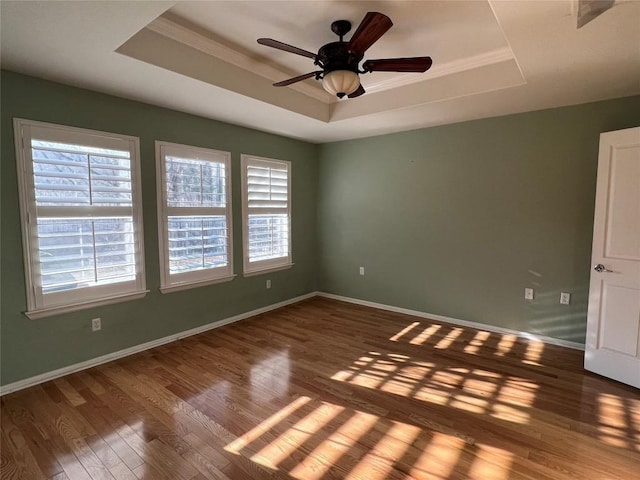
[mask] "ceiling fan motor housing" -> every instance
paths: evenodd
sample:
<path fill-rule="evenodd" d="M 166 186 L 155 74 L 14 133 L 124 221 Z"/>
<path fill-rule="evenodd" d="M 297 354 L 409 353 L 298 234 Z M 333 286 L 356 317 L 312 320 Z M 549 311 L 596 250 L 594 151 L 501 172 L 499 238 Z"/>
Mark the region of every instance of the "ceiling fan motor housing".
<path fill-rule="evenodd" d="M 337 70 L 349 70 L 358 73 L 358 65 L 364 56 L 360 55 L 356 55 L 348 49 L 348 42 L 332 42 L 321 47 L 317 55 L 316 63 L 323 68 L 325 74 Z"/>

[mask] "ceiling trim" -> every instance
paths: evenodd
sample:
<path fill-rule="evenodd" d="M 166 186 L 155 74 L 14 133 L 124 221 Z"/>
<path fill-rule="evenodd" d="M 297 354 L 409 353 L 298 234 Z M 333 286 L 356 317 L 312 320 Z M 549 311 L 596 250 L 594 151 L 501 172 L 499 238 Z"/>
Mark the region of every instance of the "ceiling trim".
<path fill-rule="evenodd" d="M 504 62 L 515 58 L 510 47 L 504 47 L 498 49 L 446 63 L 439 64 L 434 61 L 434 65 L 426 74 L 427 77 L 410 73 L 396 76 L 396 77 L 371 83 L 367 83 L 367 92 L 371 93 L 385 90 L 458 73 Z"/>
<path fill-rule="evenodd" d="M 193 47 L 172 39 L 147 28 L 143 28 L 118 48 L 115 52 L 129 57 L 207 84 L 211 86 L 252 98 L 266 104 L 276 106 L 327 123 L 330 117 L 330 106 L 304 94 L 287 88 L 273 88 L 268 80 L 250 71 L 227 62 Z M 208 100 L 212 94 L 205 95 Z"/>
<path fill-rule="evenodd" d="M 213 39 L 198 33 L 164 16 L 160 16 L 147 25 L 147 29 L 178 42 L 191 47 L 209 55 L 275 82 L 291 76 L 291 73 L 285 72 L 272 66 L 259 62 L 247 55 L 231 48 Z M 334 103 L 334 97 L 320 88 L 304 82 L 299 82 L 288 87 L 326 104 Z"/>
<path fill-rule="evenodd" d="M 314 143 L 331 142 L 478 119 L 636 95 L 640 94 L 640 52 L 637 47 L 640 0 L 618 0 L 614 7 L 582 29 L 576 30 L 575 0 L 516 2 L 496 0 L 467 0 L 436 3 L 383 1 L 341 2 L 334 0 L 290 3 L 286 10 L 277 0 L 240 0 L 205 4 L 201 2 L 30 2 L 1 0 L 2 69 L 65 84 Z M 315 79 L 285 88 L 274 88 L 267 77 L 288 78 L 278 72 L 267 72 L 252 63 L 243 68 L 192 46 L 145 27 L 174 27 L 175 38 L 183 39 L 177 27 L 163 20 L 168 19 L 205 38 L 215 40 L 236 59 L 236 52 L 288 74 L 312 70 L 312 63 L 302 57 L 263 49 L 255 43 L 256 31 L 275 38 L 301 37 L 314 46 L 327 38 L 327 31 L 316 31 L 318 23 L 330 23 L 337 4 L 345 18 L 360 18 L 364 10 L 385 10 L 400 28 L 391 31 L 367 56 L 372 58 L 393 57 L 396 53 L 417 54 L 426 47 L 435 62 L 429 73 L 415 76 L 419 82 L 371 93 L 368 87 L 396 77 L 391 72 L 361 76 L 367 94 L 357 98 L 335 102 Z M 515 58 L 493 64 L 508 53 L 503 47 L 510 47 Z M 474 68 L 467 62 L 488 65 Z M 325 103 L 315 95 L 330 97 Z M 403 45 L 412 46 L 405 53 Z"/>
<path fill-rule="evenodd" d="M 291 73 L 257 61 L 248 55 L 221 43 L 163 15 L 148 24 L 146 28 L 161 35 L 196 49 L 240 68 L 244 69 L 275 82 L 292 75 Z M 437 64 L 437 58 L 433 66 L 426 75 L 430 79 L 436 78 L 503 62 L 515 58 L 511 48 L 507 46 L 502 48 L 441 64 Z M 373 93 L 425 81 L 425 76 L 412 73 L 407 73 L 390 78 L 366 83 L 368 93 Z M 299 82 L 288 87 L 327 104 L 337 103 L 337 99 L 320 88 L 304 82 Z"/>

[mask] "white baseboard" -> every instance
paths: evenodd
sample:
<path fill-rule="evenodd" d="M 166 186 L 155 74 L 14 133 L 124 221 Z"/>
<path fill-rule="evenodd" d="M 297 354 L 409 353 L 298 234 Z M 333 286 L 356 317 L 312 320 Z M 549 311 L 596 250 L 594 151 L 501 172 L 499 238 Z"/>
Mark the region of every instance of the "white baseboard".
<path fill-rule="evenodd" d="M 188 330 L 85 361 L 5 385 L 0 387 L 0 396 L 36 385 L 73 373 L 141 352 L 150 349 L 232 323 L 314 297 L 318 296 L 404 314 L 498 333 L 510 334 L 536 341 L 580 350 L 584 350 L 584 344 L 515 330 L 433 314 L 333 294 L 321 292 L 312 292 L 307 294 L 293 298 Z"/>
<path fill-rule="evenodd" d="M 455 318 L 392 306 L 333 294 L 318 292 L 317 295 L 323 297 L 356 304 L 375 308 L 443 322 L 503 334 L 511 334 L 531 340 L 538 341 L 550 344 L 581 350 L 586 349 L 584 344 L 556 338 L 529 333 L 481 323 L 462 320 Z"/>
<path fill-rule="evenodd" d="M 76 372 L 96 366 L 137 353 L 204 332 L 279 308 L 317 296 L 317 292 L 310 293 L 280 302 L 214 322 L 158 339 L 98 357 L 82 362 L 11 383 L 0 387 L 0 396 L 23 389 Z"/>

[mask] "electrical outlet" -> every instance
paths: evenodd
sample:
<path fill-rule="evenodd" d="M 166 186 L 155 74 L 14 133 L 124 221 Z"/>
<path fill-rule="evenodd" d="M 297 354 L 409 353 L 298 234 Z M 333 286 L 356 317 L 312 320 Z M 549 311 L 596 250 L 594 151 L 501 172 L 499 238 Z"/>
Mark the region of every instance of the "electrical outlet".
<path fill-rule="evenodd" d="M 101 318 L 95 318 L 91 320 L 92 330 L 93 332 L 101 330 Z"/>
<path fill-rule="evenodd" d="M 524 298 L 528 300 L 533 300 L 534 298 L 534 292 L 533 288 L 525 288 Z"/>
<path fill-rule="evenodd" d="M 364 267 L 360 267 L 359 270 L 359 275 L 364 276 L 365 272 L 364 274 Z"/>
<path fill-rule="evenodd" d="M 571 304 L 570 303 L 570 297 L 571 297 L 570 293 L 562 292 L 561 291 L 560 300 L 560 304 L 567 305 Z"/>
<path fill-rule="evenodd" d="M 271 288 L 271 280 L 269 279 L 267 280 L 266 281 L 266 288 L 269 289 Z"/>

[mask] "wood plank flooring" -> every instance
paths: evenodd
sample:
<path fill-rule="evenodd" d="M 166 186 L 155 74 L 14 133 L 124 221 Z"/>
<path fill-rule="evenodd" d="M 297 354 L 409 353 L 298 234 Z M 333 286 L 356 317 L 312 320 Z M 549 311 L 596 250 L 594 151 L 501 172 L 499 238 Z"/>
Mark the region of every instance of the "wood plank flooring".
<path fill-rule="evenodd" d="M 381 479 L 550 479 L 640 479 L 640 391 L 584 372 L 581 352 L 501 335 L 320 298 L 316 298 L 2 397 L 1 478 L 34 480 L 171 479 L 290 479 L 313 480 L 348 479 L 374 480 Z"/>

